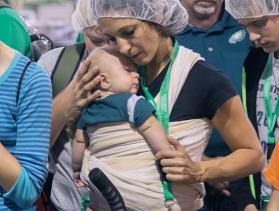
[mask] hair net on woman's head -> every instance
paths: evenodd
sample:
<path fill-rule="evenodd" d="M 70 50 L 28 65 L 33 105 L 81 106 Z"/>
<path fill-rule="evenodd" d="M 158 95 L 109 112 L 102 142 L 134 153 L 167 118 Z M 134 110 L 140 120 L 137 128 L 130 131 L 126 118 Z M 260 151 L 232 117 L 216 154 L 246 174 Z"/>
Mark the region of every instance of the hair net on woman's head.
<path fill-rule="evenodd" d="M 171 34 L 175 34 L 183 30 L 188 23 L 188 14 L 185 8 L 181 4 L 179 0 L 87 0 L 91 2 L 91 7 L 92 13 L 96 20 L 97 20 L 103 17 L 124 18 L 134 18 L 151 22 L 158 24 L 162 26 Z"/>
<path fill-rule="evenodd" d="M 228 12 L 235 18 L 237 19 L 252 18 L 257 18 L 265 16 L 279 15 L 279 0 L 226 0 L 225 3 L 225 7 Z"/>
<path fill-rule="evenodd" d="M 91 27 L 97 25 L 97 21 L 93 18 L 91 6 L 91 0 L 78 0 L 77 3 L 76 8 L 72 16 L 72 25 L 74 29 L 76 32 L 80 32 L 89 27 Z"/>

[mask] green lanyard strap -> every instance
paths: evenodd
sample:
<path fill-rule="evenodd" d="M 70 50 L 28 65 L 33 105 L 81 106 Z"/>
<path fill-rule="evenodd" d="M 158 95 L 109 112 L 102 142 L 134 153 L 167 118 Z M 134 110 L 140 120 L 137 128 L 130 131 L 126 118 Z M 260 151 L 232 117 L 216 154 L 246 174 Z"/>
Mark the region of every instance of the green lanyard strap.
<path fill-rule="evenodd" d="M 275 106 L 274 111 L 273 113 L 272 110 L 271 100 L 270 91 L 271 86 L 272 68 L 272 54 L 270 54 L 269 57 L 266 70 L 265 72 L 263 81 L 264 87 L 263 93 L 264 99 L 265 110 L 267 118 L 268 134 L 268 139 L 267 143 L 270 144 L 275 144 L 276 140 L 275 139 L 274 131 L 276 122 L 278 117 L 279 111 L 279 100 L 278 98 Z"/>
<path fill-rule="evenodd" d="M 147 100 L 151 103 L 155 110 L 155 114 L 157 118 L 163 126 L 166 133 L 167 135 L 168 131 L 169 120 L 168 101 L 168 92 L 170 76 L 172 66 L 175 59 L 177 55 L 179 49 L 179 45 L 176 40 L 173 50 L 173 52 L 171 58 L 170 63 L 168 67 L 166 75 L 162 83 L 160 90 L 159 109 L 157 106 L 155 102 L 153 97 L 146 86 L 146 70 L 143 66 L 139 68 L 139 72 L 141 76 L 141 87 L 145 96 Z"/>
<path fill-rule="evenodd" d="M 146 70 L 143 66 L 139 68 L 139 72 L 141 76 L 141 88 L 147 100 L 151 103 L 155 110 L 155 115 L 161 124 L 162 124 L 166 134 L 168 134 L 169 124 L 169 116 L 168 95 L 169 85 L 171 70 L 173 63 L 178 53 L 179 47 L 179 45 L 176 40 L 173 50 L 170 61 L 165 78 L 164 79 L 160 88 L 159 95 L 160 93 L 159 104 L 159 108 L 156 104 L 153 97 L 149 91 L 147 86 L 146 85 Z M 162 183 L 164 193 L 165 203 L 165 207 L 169 208 L 173 206 L 174 204 L 174 200 L 173 202 L 174 197 L 170 190 L 170 186 L 168 181 L 166 180 L 164 176 L 161 175 L 165 174 L 160 171 L 159 169 L 160 172 Z"/>
<path fill-rule="evenodd" d="M 242 75 L 242 102 L 245 113 L 247 113 L 247 103 L 246 88 L 246 72 L 244 67 L 243 66 Z"/>
<path fill-rule="evenodd" d="M 243 66 L 242 75 L 242 101 L 244 110 L 247 115 L 247 103 L 246 86 L 246 72 L 244 67 Z M 255 200 L 256 198 L 255 184 L 253 174 L 251 174 L 250 176 L 249 174 L 249 179 L 250 189 L 251 193 Z"/>

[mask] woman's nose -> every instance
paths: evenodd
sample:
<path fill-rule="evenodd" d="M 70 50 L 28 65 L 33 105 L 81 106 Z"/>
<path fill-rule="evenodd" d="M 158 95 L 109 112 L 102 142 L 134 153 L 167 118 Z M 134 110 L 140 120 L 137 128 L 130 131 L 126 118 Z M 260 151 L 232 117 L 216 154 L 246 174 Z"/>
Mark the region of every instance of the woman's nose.
<path fill-rule="evenodd" d="M 118 49 L 120 53 L 129 57 L 131 56 L 130 53 L 131 46 L 127 40 L 119 38 L 119 39 L 116 40 L 116 44 Z"/>

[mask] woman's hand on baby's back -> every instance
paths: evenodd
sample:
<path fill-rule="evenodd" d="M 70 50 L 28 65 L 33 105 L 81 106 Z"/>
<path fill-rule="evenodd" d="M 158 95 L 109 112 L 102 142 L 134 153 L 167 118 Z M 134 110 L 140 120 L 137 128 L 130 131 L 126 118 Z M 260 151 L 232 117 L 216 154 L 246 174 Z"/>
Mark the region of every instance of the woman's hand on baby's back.
<path fill-rule="evenodd" d="M 189 184 L 198 183 L 196 182 L 201 182 L 201 169 L 199 165 L 199 163 L 194 162 L 190 157 L 186 151 L 178 141 L 171 138 L 169 138 L 170 143 L 174 146 L 174 150 L 162 150 L 155 154 L 156 159 L 160 160 L 160 163 L 162 167 L 163 172 L 167 173 L 166 174 L 166 178 L 170 181 L 175 182 L 183 182 Z"/>

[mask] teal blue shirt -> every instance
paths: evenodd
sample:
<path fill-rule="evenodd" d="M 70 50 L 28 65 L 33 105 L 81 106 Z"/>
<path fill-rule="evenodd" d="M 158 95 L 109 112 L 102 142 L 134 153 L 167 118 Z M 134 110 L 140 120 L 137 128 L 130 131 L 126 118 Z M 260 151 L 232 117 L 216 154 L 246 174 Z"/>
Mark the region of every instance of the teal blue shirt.
<path fill-rule="evenodd" d="M 206 30 L 191 26 L 187 26 L 183 32 L 176 36 L 177 41 L 182 45 L 200 54 L 210 63 L 214 65 L 225 73 L 233 83 L 240 94 L 241 92 L 242 74 L 243 64 L 249 52 L 249 50 L 253 45 L 250 41 L 247 31 L 231 16 L 225 11 L 224 11 L 219 20 L 212 26 Z M 229 150 L 222 139 L 216 131 L 213 134 L 206 151 L 207 154 L 213 156 L 229 154 Z"/>
<path fill-rule="evenodd" d="M 90 126 L 98 124 L 106 123 L 111 122 L 129 122 L 133 123 L 136 127 L 140 127 L 145 121 L 149 117 L 153 114 L 154 110 L 150 102 L 141 96 L 137 96 L 136 94 L 128 93 L 116 93 L 118 94 L 113 94 L 106 97 L 102 99 L 98 99 L 83 111 L 80 119 L 77 124 L 77 128 L 83 129 L 90 125 Z"/>

